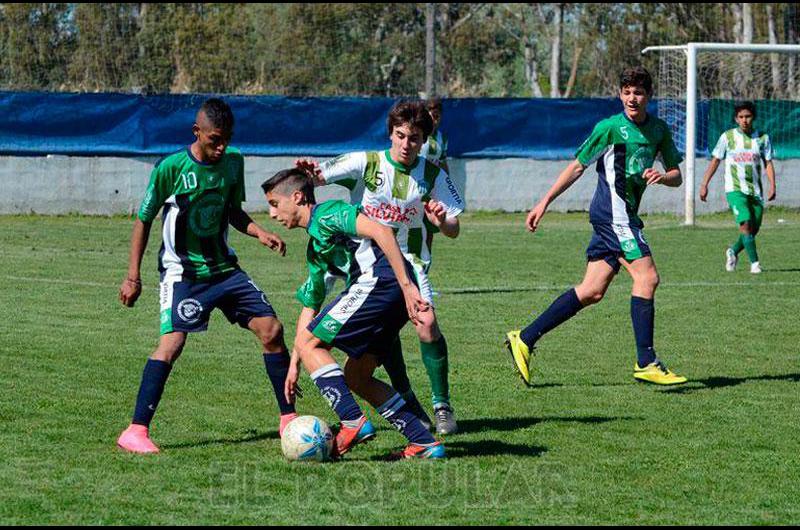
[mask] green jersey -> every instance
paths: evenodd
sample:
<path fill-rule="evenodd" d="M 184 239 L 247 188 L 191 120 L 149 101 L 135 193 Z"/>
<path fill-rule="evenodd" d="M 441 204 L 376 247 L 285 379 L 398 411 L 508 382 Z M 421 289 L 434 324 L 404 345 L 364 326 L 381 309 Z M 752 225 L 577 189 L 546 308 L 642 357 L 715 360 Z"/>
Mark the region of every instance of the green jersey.
<path fill-rule="evenodd" d="M 590 208 L 590 222 L 594 224 L 616 224 L 642 227 L 643 223 L 637 213 L 646 184 L 641 174 L 647 169 L 652 167 L 658 157 L 666 170 L 677 168 L 682 160 L 674 144 L 671 132 L 665 122 L 649 114 L 643 124 L 635 124 L 623 112 L 599 122 L 589 137 L 576 152 L 576 159 L 586 167 L 597 161 L 598 184 Z"/>
<path fill-rule="evenodd" d="M 738 192 L 761 199 L 763 195 L 761 176 L 762 172 L 762 163 L 765 164 L 774 158 L 773 148 L 769 136 L 761 132 L 753 131 L 749 134 L 745 134 L 741 129 L 735 128 L 724 132 L 719 139 L 712 153 L 713 158 L 725 161 L 725 193 Z"/>
<path fill-rule="evenodd" d="M 360 278 L 363 274 L 372 274 L 378 277 L 388 276 L 394 278 L 394 274 L 380 247 L 370 239 L 358 237 L 356 229 L 356 221 L 363 208 L 359 205 L 351 205 L 344 201 L 330 200 L 314 206 L 307 230 L 309 238 L 306 254 L 309 276 L 302 286 L 297 290 L 296 297 L 304 306 L 318 311 L 325 299 L 326 291 L 324 278 L 327 271 L 332 270 L 345 271 L 346 266 L 348 288 Z"/>
<path fill-rule="evenodd" d="M 162 245 L 159 254 L 159 270 L 162 275 L 183 280 L 205 280 L 237 269 L 237 256 L 227 243 L 228 219 L 232 209 L 240 209 L 245 198 L 244 185 L 244 161 L 240 151 L 229 147 L 220 161 L 214 164 L 208 164 L 197 161 L 188 148 L 163 158 L 153 169 L 145 197 L 139 209 L 138 217 L 145 223 L 152 223 L 163 205 L 162 222 Z"/>

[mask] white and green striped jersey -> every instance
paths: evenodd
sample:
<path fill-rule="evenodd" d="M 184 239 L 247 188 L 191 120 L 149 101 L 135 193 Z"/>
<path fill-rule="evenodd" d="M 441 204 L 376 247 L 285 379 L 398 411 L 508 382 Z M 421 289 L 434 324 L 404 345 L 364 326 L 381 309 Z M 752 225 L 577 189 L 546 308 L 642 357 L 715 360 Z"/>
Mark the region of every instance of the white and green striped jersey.
<path fill-rule="evenodd" d="M 769 136 L 755 130 L 749 134 L 744 133 L 738 127 L 724 132 L 720 137 L 712 153 L 713 158 L 725 161 L 725 193 L 737 192 L 761 198 L 763 194 L 761 179 L 762 165 L 773 159 L 774 155 L 772 146 Z"/>
<path fill-rule="evenodd" d="M 232 209 L 240 209 L 245 197 L 244 186 L 244 160 L 238 149 L 228 148 L 220 161 L 214 164 L 199 162 L 192 155 L 189 147 L 162 159 L 153 169 L 145 197 L 141 204 L 138 215 L 142 222 L 151 223 L 162 209 L 162 245 L 159 254 L 159 270 L 162 275 L 183 280 L 205 280 L 238 269 L 237 257 L 227 240 L 229 214 Z"/>
<path fill-rule="evenodd" d="M 428 139 L 421 149 L 420 156 L 442 168 L 446 171 L 448 171 L 447 160 L 447 155 L 448 141 L 447 136 L 442 133 L 441 130 L 437 130 L 434 134 L 428 137 Z"/>
<path fill-rule="evenodd" d="M 414 165 L 407 167 L 392 160 L 388 150 L 381 152 L 357 152 L 346 154 L 320 164 L 322 176 L 326 183 L 342 185 L 351 191 L 351 201 L 355 204 L 361 204 L 365 215 L 395 230 L 398 243 L 406 258 L 413 264 L 426 268 L 430 263 L 430 250 L 427 246 L 424 223 L 424 203 L 431 199 L 441 202 L 446 208 L 448 219 L 461 215 L 465 207 L 462 193 L 444 170 L 422 157 L 418 157 Z"/>

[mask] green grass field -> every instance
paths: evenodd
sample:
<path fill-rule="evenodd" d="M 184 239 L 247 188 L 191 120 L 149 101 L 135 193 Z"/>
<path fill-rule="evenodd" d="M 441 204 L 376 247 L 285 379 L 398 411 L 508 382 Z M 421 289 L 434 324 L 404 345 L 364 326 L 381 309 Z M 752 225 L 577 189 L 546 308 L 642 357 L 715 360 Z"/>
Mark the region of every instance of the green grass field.
<path fill-rule="evenodd" d="M 640 524 L 787 524 L 800 522 L 799 389 L 797 302 L 800 296 L 800 213 L 771 209 L 758 242 L 765 274 L 750 276 L 746 257 L 735 274 L 723 272 L 723 251 L 736 232 L 728 215 L 701 218 L 697 228 L 686 228 L 674 217 L 649 217 L 646 232 L 663 280 L 657 296 L 656 347 L 669 366 L 692 382 L 676 389 L 641 386 L 631 378 L 635 352 L 629 314 L 630 279 L 622 272 L 601 305 L 590 308 L 542 340 L 534 367 L 536 387 L 524 388 L 501 344 L 505 330 L 524 326 L 558 294 L 581 278 L 590 230 L 585 214 L 549 214 L 535 237 L 522 230 L 523 215 L 465 214 L 459 240 L 436 239 L 433 273 L 439 316 L 450 347 L 452 392 L 462 432 L 445 440 L 451 458 L 445 462 L 383 462 L 380 458 L 403 445 L 403 438 L 371 410 L 380 437 L 336 464 L 290 464 L 283 459 L 277 434 L 276 409 L 255 338 L 215 314 L 208 333 L 192 336 L 169 381 L 154 424 L 153 437 L 164 451 L 153 458 L 124 454 L 115 448 L 115 438 L 129 421 L 144 362 L 158 339 L 157 226 L 145 259 L 144 294 L 132 311 L 117 302 L 117 290 L 126 268 L 131 219 L 72 217 L 0 217 L 0 427 L 0 524 Z M 243 267 L 267 294 L 289 330 L 299 310 L 292 293 L 304 277 L 304 232 L 288 232 L 260 215 L 256 219 L 287 238 L 289 253 L 283 259 L 238 234 L 231 236 Z M 407 328 L 403 335 L 410 375 L 420 397 L 428 395 L 429 387 L 415 338 Z M 298 411 L 335 419 L 306 375 Z"/>

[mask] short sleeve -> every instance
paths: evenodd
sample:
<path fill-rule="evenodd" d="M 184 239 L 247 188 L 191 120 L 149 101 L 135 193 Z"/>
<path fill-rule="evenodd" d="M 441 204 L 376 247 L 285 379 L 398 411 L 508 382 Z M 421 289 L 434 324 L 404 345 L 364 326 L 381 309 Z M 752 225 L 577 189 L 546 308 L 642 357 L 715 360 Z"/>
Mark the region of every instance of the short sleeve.
<path fill-rule="evenodd" d="M 770 137 L 766 134 L 762 136 L 763 140 L 762 155 L 763 160 L 766 162 L 773 160 L 774 156 L 774 152 Z"/>
<path fill-rule="evenodd" d="M 719 160 L 724 160 L 726 156 L 727 150 L 727 146 L 728 142 L 725 133 L 723 133 L 718 140 L 718 141 L 712 152 L 712 157 L 713 157 Z"/>
<path fill-rule="evenodd" d="M 171 183 L 169 168 L 168 164 L 160 163 L 155 166 L 151 173 L 150 180 L 143 200 L 139 209 L 138 216 L 141 221 L 147 223 L 151 223 L 157 216 L 160 209 L 169 196 L 169 191 Z"/>
<path fill-rule="evenodd" d="M 445 205 L 447 218 L 457 217 L 465 210 L 465 203 L 463 195 L 451 177 L 442 169 L 436 178 L 433 189 L 431 193 L 431 198 Z"/>
<path fill-rule="evenodd" d="M 326 293 L 325 289 L 324 276 L 325 271 L 317 262 L 313 256 L 312 245 L 310 241 L 307 256 L 309 274 L 306 280 L 298 289 L 295 297 L 303 306 L 318 311 L 324 301 Z"/>
<path fill-rule="evenodd" d="M 599 159 L 605 152 L 612 143 L 610 129 L 605 121 L 597 124 L 591 134 L 582 144 L 576 152 L 575 157 L 583 166 L 589 166 Z"/>
<path fill-rule="evenodd" d="M 352 191 L 363 177 L 365 171 L 367 160 L 366 152 L 356 152 L 342 155 L 322 163 L 320 166 L 322 177 L 327 184 L 337 184 L 343 186 Z"/>

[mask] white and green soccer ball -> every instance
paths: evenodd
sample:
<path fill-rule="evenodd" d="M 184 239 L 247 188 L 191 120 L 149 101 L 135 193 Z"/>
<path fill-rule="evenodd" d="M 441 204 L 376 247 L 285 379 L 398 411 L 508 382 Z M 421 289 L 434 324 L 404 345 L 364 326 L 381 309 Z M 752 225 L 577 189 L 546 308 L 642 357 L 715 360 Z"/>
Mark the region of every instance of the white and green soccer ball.
<path fill-rule="evenodd" d="M 314 416 L 307 415 L 298 417 L 289 423 L 284 430 L 281 441 L 281 445 L 284 456 L 291 461 L 315 461 L 322 462 L 330 460 L 330 455 L 333 443 L 333 435 L 328 425 L 322 420 Z"/>

